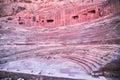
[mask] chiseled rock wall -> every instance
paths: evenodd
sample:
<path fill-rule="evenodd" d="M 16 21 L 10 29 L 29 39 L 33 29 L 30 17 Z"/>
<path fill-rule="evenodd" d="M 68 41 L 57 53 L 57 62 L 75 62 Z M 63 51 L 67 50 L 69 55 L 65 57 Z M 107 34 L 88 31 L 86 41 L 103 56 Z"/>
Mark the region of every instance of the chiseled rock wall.
<path fill-rule="evenodd" d="M 99 0 L 96 1 L 92 0 L 84 1 L 78 2 L 80 1 L 67 2 L 63 1 L 51 2 L 44 3 L 44 1 L 40 3 L 33 3 L 35 2 L 28 3 L 24 1 L 17 1 L 13 2 L 13 1 L 10 2 L 5 4 L 1 4 L 0 14 L 1 18 L 3 16 L 16 16 L 16 18 L 20 18 L 18 20 L 18 23 L 26 26 L 44 26 L 49 27 L 62 26 L 74 24 L 84 22 L 89 21 L 103 17 L 110 14 L 110 13 L 114 13 L 113 8 L 113 6 L 119 5 L 119 3 L 112 4 L 112 2 L 110 3 L 107 2 L 109 1 Z M 76 4 L 79 3 L 81 4 Z M 14 20 L 13 21 L 14 23 Z"/>

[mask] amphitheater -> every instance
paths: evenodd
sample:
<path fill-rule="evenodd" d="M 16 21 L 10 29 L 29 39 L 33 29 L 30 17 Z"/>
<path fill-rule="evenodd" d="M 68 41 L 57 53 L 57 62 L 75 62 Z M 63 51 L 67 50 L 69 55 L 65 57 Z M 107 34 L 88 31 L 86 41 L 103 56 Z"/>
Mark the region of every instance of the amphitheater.
<path fill-rule="evenodd" d="M 0 0 L 0 80 L 119 80 L 120 78 L 120 0 Z"/>

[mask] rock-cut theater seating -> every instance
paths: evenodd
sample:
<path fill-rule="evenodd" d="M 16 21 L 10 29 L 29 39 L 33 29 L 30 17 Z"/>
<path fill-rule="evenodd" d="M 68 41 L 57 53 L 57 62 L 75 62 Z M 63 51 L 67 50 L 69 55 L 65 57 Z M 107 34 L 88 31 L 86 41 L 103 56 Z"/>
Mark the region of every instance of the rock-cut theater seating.
<path fill-rule="evenodd" d="M 20 80 L 21 78 L 25 80 L 83 80 L 109 80 L 109 79 L 113 80 L 120 77 L 119 72 L 120 74 L 120 44 L 119 46 L 120 40 L 120 9 L 119 11 L 120 5 L 120 0 L 0 0 L 0 80 L 5 80 L 7 79 L 12 80 Z"/>

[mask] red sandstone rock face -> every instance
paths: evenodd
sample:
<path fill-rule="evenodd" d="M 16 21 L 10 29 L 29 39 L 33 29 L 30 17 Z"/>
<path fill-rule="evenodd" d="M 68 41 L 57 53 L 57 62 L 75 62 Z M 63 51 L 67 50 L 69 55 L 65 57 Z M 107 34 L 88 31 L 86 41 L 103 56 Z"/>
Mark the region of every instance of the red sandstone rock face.
<path fill-rule="evenodd" d="M 106 5 L 102 3 L 104 2 L 103 1 L 99 2 L 91 1 L 89 0 L 88 5 L 86 5 L 84 4 L 88 2 L 82 2 L 79 4 L 78 5 L 76 0 L 76 2 L 69 3 L 71 2 L 67 3 L 66 3 L 62 1 L 64 3 L 58 2 L 48 2 L 51 4 L 44 4 L 44 3 L 40 5 L 39 4 L 35 4 L 31 3 L 28 5 L 28 3 L 16 1 L 20 3 L 21 4 L 16 4 L 16 2 L 11 4 L 5 5 L 1 10 L 1 16 L 10 15 L 16 15 L 16 18 L 19 18 L 17 22 L 17 23 L 22 24 L 26 26 L 42 26 L 49 27 L 64 26 L 78 23 L 88 21 L 94 20 L 105 16 L 110 14 L 111 13 L 113 9 L 112 6 L 115 6 L 112 4 L 107 4 L 105 1 Z M 118 5 L 120 4 L 115 3 Z M 13 2 L 12 0 L 11 2 Z M 44 2 L 46 3 L 46 1 Z M 7 13 L 6 11 L 7 9 Z"/>
<path fill-rule="evenodd" d="M 35 75 L 41 80 L 47 79 L 48 80 L 56 80 L 55 78 L 50 78 L 44 76 L 48 76 L 59 77 L 57 80 L 63 78 L 79 79 L 92 80 L 108 80 L 104 76 L 110 77 L 111 73 L 114 76 L 118 77 L 118 75 L 114 74 L 119 72 L 119 67 L 116 66 L 119 65 L 120 51 L 120 44 L 119 46 L 120 40 L 120 14 L 119 10 L 120 4 L 119 0 L 69 0 L 71 1 L 65 0 L 60 1 L 56 0 L 40 1 L 35 1 L 31 0 L 31 2 L 28 0 L 19 0 L 8 1 L 3 0 L 0 4 L 0 16 L 1 14 L 0 21 L 0 77 L 4 78 L 8 75 L 15 79 L 17 79 L 10 74 L 15 74 L 25 77 L 18 73 L 22 73 L 26 75 L 30 74 L 30 76 Z M 116 68 L 108 68 L 108 65 L 112 64 L 112 63 L 117 62 L 114 65 Z M 4 76 L 4 71 L 8 73 L 5 75 Z M 41 77 L 40 75 L 45 75 Z M 31 79 L 35 80 L 34 78 Z M 63 79 L 61 80 L 67 80 Z M 10 73 L 9 72 L 14 72 Z"/>

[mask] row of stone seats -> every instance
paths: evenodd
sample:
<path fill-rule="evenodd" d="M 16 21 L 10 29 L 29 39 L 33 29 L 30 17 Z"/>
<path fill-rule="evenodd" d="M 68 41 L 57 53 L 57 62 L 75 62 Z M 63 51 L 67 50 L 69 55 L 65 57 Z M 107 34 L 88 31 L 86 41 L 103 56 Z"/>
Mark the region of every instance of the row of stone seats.
<path fill-rule="evenodd" d="M 79 55 L 75 56 L 77 55 L 73 56 L 75 55 L 66 56 L 62 56 L 62 57 L 73 61 L 79 64 L 79 65 L 83 65 L 82 66 L 86 71 L 88 74 L 92 74 L 90 73 L 98 70 L 99 70 L 99 68 L 104 66 L 106 64 L 112 60 L 110 59 L 114 56 L 112 54 L 114 53 L 107 53 L 105 54 L 110 54 L 106 56 L 103 52 L 104 55 L 101 55 L 101 53 L 95 53 L 102 56 L 95 56 L 95 55 L 91 53 L 92 54 Z M 102 57 L 104 58 L 101 58 Z"/>
<path fill-rule="evenodd" d="M 83 58 L 88 58 L 88 59 L 91 59 L 95 61 L 95 60 L 101 62 L 101 63 L 104 62 L 105 60 L 103 59 L 105 57 L 107 58 L 106 56 L 106 54 L 109 54 L 110 55 L 110 53 L 103 53 L 103 54 L 100 52 L 99 53 L 91 53 L 91 52 L 88 52 L 85 55 L 81 55 L 81 54 L 80 55 L 76 55 L 80 57 L 82 56 Z M 108 58 L 110 58 L 108 57 Z M 103 58 L 102 58 L 103 57 Z"/>
<path fill-rule="evenodd" d="M 74 57 L 66 56 L 68 57 L 62 57 L 68 59 L 76 63 L 82 67 L 83 67 L 83 68 L 86 72 L 86 73 L 90 75 L 92 71 L 92 69 L 91 64 L 88 63 L 80 59 L 78 59 Z"/>
<path fill-rule="evenodd" d="M 17 51 L 7 56 L 1 57 L 0 62 L 0 64 L 2 64 L 13 61 L 22 59 L 30 57 L 36 57 L 41 56 L 39 57 L 44 56 L 42 57 L 49 55 L 47 56 L 55 54 L 60 54 L 58 52 L 60 51 L 56 51 L 56 53 L 53 48 L 52 47 L 52 46 L 46 46 L 48 47 L 44 47 L 42 50 L 42 47 L 38 47 L 33 49 L 27 50 Z M 52 48 L 55 53 L 52 53 L 51 50 Z M 59 50 L 61 47 L 58 47 Z M 47 53 L 46 51 L 47 49 Z M 53 46 L 53 47 L 54 47 L 55 46 Z M 57 48 L 56 47 L 56 49 L 57 49 Z"/>
<path fill-rule="evenodd" d="M 102 64 L 105 64 L 110 61 L 109 60 L 111 60 L 110 56 L 112 57 L 110 53 L 108 53 L 109 55 L 107 56 L 106 55 L 100 55 L 101 53 L 95 53 L 95 54 L 93 54 L 91 53 L 91 54 L 88 54 L 88 58 L 89 56 L 92 56 L 92 58 L 94 58 L 101 62 Z M 104 53 L 103 53 L 104 54 Z M 110 55 L 110 56 L 109 56 Z"/>

